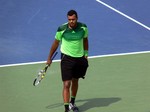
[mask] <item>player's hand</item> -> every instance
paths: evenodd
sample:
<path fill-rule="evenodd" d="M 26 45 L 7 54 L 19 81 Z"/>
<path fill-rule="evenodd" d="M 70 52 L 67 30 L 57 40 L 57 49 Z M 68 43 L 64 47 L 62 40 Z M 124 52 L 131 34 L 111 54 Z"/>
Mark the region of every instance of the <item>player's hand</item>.
<path fill-rule="evenodd" d="M 88 60 L 88 56 L 84 56 L 86 60 L 87 58 Z"/>
<path fill-rule="evenodd" d="M 52 62 L 51 58 L 50 60 L 47 60 L 46 64 L 50 66 Z"/>

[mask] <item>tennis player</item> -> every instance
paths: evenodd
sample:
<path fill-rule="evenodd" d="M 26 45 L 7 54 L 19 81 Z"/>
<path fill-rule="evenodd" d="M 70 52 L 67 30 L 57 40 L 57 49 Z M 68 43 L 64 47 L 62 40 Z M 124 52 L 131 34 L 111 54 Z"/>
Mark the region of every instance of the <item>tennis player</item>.
<path fill-rule="evenodd" d="M 78 16 L 76 11 L 74 10 L 69 10 L 67 14 L 68 22 L 58 27 L 58 29 L 56 33 L 55 39 L 51 47 L 49 55 L 47 60 L 47 64 L 51 64 L 52 61 L 51 58 L 53 54 L 57 49 L 59 45 L 59 43 L 61 44 L 60 48 L 61 52 L 61 72 L 63 84 L 63 91 L 62 93 L 64 102 L 65 112 L 69 112 L 71 110 L 75 111 L 73 112 L 78 112 L 78 108 L 75 104 L 75 101 L 78 89 L 78 84 L 79 78 L 84 78 L 88 65 L 88 59 L 87 61 L 88 55 L 88 31 L 87 27 L 84 23 L 78 22 Z"/>

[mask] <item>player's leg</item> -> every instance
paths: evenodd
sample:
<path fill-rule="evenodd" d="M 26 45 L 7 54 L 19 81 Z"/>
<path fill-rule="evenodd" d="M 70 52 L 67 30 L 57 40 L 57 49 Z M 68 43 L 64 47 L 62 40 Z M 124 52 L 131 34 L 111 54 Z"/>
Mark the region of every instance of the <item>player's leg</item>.
<path fill-rule="evenodd" d="M 75 99 L 77 94 L 78 88 L 78 83 L 79 79 L 73 78 L 72 80 L 71 93 L 71 100 L 69 105 L 69 109 L 72 110 L 74 111 L 72 112 L 78 112 L 79 111 L 78 107 L 76 107 L 75 103 Z"/>
<path fill-rule="evenodd" d="M 73 78 L 72 81 L 71 94 L 71 101 L 69 101 L 73 104 L 74 104 L 76 95 L 77 95 L 78 87 L 78 83 L 79 79 L 77 79 Z"/>
<path fill-rule="evenodd" d="M 62 91 L 64 103 L 65 109 L 66 112 L 69 111 L 69 107 L 70 95 L 70 91 L 72 76 L 72 68 L 74 65 L 72 58 L 66 55 L 62 54 L 61 59 L 61 72 L 63 84 L 63 93 Z"/>
<path fill-rule="evenodd" d="M 70 96 L 70 92 L 71 80 L 67 81 L 63 81 L 63 90 L 62 94 L 63 92 L 63 97 L 65 109 L 66 112 L 69 111 L 69 104 Z"/>

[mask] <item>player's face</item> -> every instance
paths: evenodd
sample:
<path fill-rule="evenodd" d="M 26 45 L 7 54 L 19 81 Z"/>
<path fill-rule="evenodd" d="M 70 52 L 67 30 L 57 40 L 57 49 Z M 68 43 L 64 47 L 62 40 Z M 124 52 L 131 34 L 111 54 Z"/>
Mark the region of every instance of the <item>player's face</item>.
<path fill-rule="evenodd" d="M 68 16 L 68 23 L 70 28 L 75 28 L 77 23 L 77 18 L 75 14 L 71 16 Z"/>

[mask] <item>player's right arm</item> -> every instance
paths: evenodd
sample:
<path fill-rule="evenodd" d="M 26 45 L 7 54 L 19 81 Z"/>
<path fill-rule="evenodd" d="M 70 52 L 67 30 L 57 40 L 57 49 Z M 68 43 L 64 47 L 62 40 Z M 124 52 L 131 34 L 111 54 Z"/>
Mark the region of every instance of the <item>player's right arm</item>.
<path fill-rule="evenodd" d="M 48 57 L 46 64 L 50 65 L 52 62 L 51 58 L 52 58 L 53 55 L 57 49 L 59 45 L 59 43 L 60 41 L 56 39 L 55 39 L 51 47 Z"/>
<path fill-rule="evenodd" d="M 47 64 L 51 64 L 52 62 L 51 58 L 52 58 L 53 55 L 57 49 L 59 45 L 60 40 L 61 42 L 63 32 L 64 32 L 66 27 L 65 26 L 67 25 L 63 25 L 59 27 L 58 27 L 55 37 L 55 39 L 51 47 L 47 61 Z"/>

